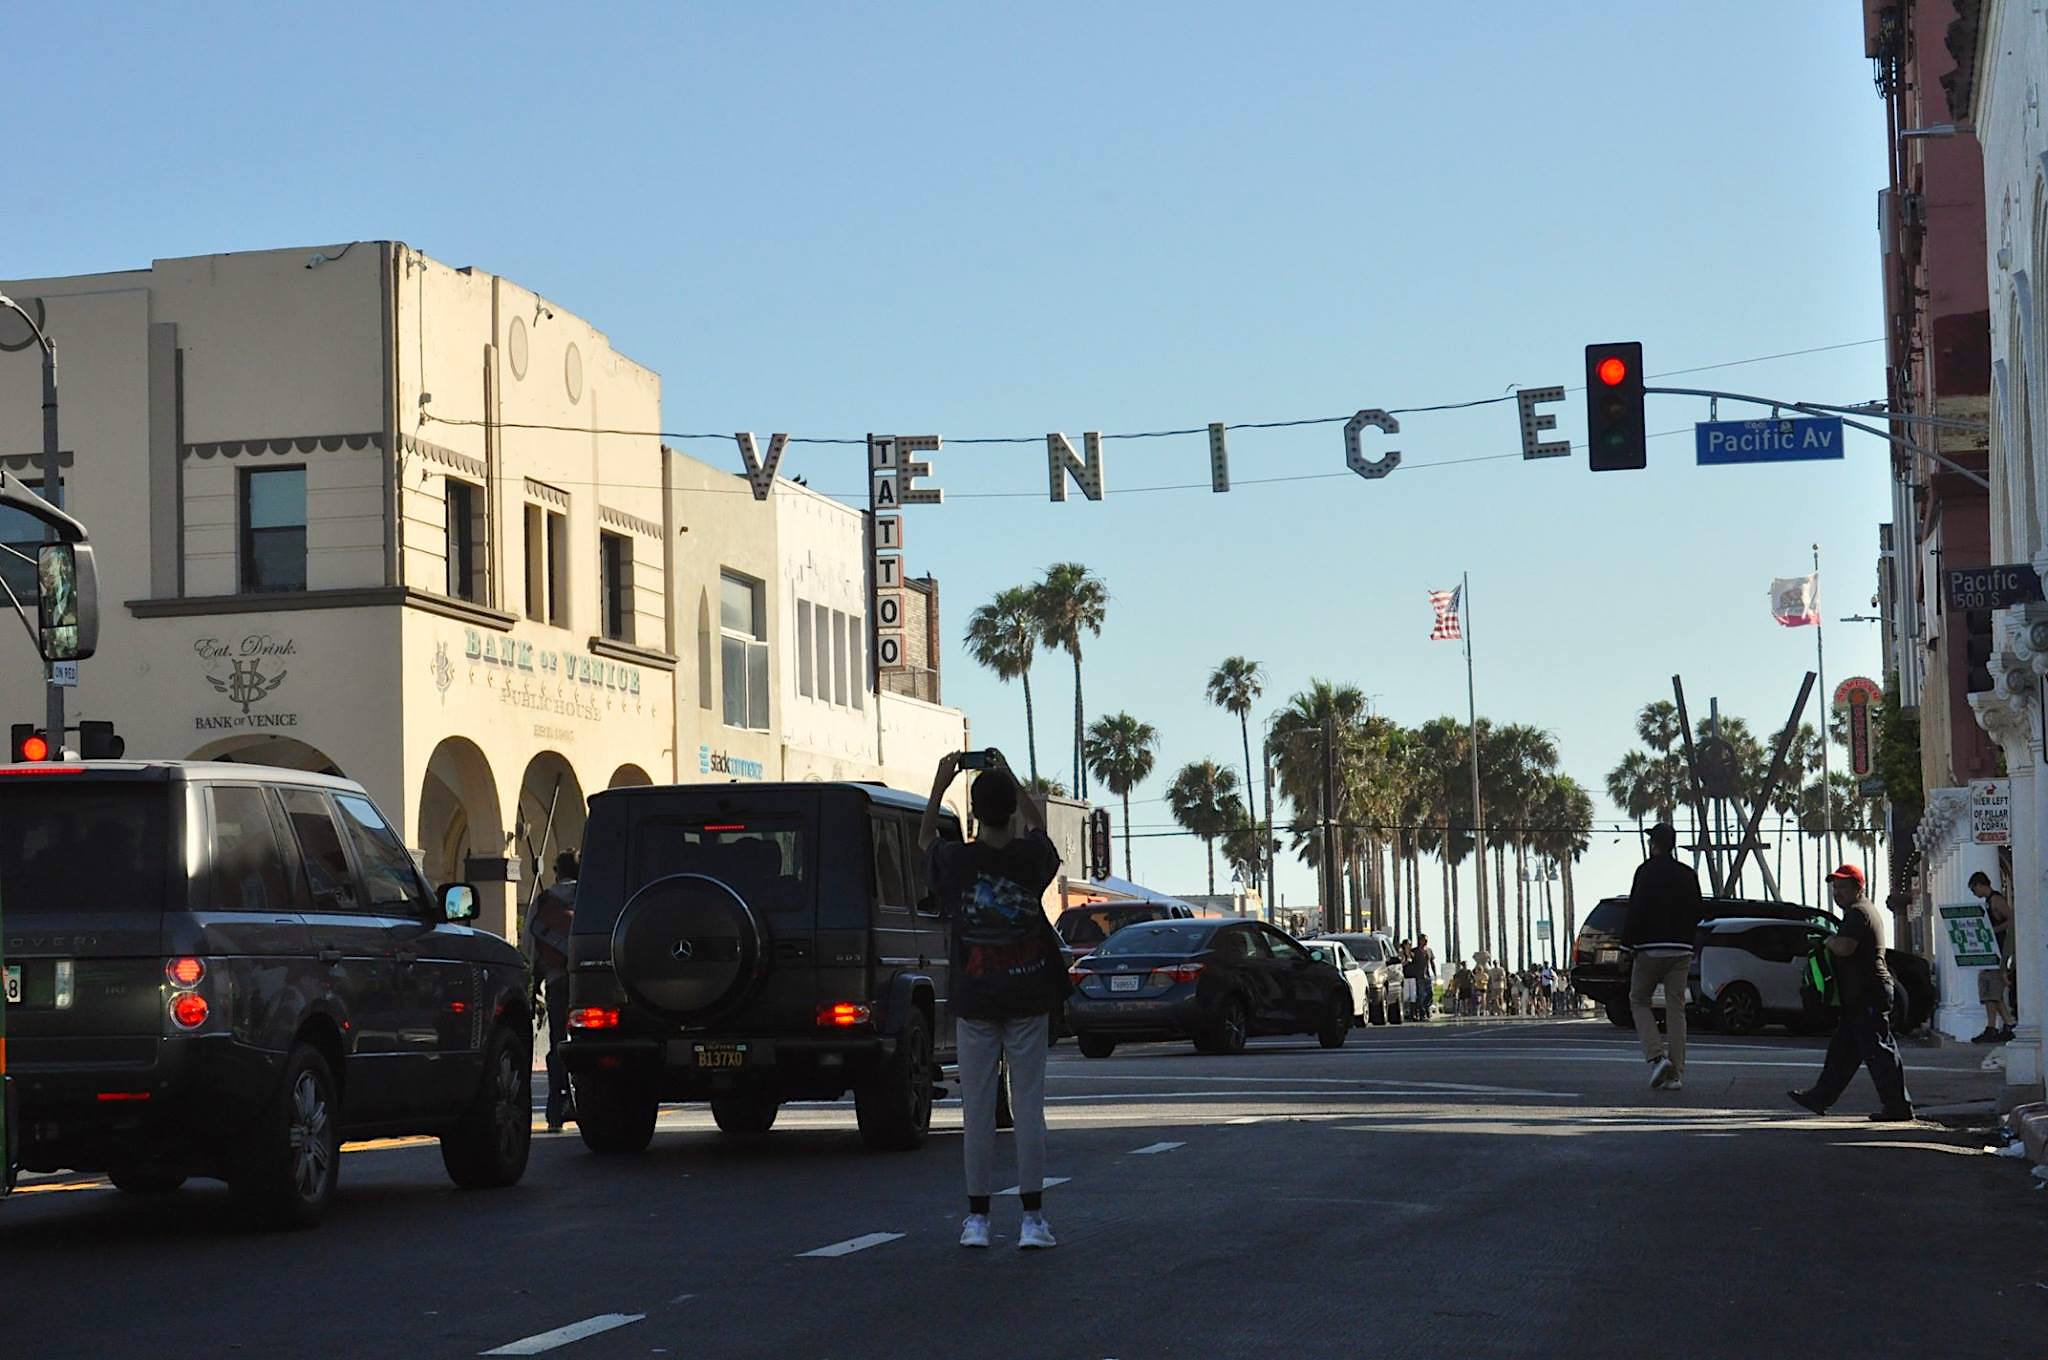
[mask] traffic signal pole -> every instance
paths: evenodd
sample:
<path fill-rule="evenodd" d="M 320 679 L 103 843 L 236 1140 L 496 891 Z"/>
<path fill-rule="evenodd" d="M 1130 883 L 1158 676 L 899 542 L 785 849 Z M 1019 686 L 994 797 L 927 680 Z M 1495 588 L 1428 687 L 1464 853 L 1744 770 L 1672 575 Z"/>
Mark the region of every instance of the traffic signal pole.
<path fill-rule="evenodd" d="M 59 461 L 58 398 L 54 343 L 45 336 L 42 346 L 43 427 L 42 496 L 53 507 L 61 504 Z M 46 662 L 46 734 L 60 759 L 64 746 L 66 718 L 64 688 L 56 683 L 56 662 Z M 54 524 L 45 528 L 45 542 L 59 542 L 60 537 Z"/>
<path fill-rule="evenodd" d="M 1690 396 L 1730 400 L 1817 416 L 1840 417 L 1844 426 L 1879 438 L 1917 455 L 1926 457 L 1988 492 L 1991 484 L 1985 476 L 1912 439 L 1847 418 L 1843 412 L 1862 409 L 1780 399 L 1718 390 L 1645 386 L 1644 395 Z M 1943 421 L 1947 425 L 1982 432 L 1989 427 L 1979 422 Z M 1922 419 L 1903 414 L 1877 413 L 1886 420 L 1909 421 Z"/>

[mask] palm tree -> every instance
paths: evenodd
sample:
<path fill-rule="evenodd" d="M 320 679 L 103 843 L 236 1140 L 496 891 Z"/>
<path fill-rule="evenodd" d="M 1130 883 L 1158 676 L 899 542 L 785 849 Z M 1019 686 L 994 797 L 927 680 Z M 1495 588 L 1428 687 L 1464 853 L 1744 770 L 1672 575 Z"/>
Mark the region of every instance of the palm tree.
<path fill-rule="evenodd" d="M 1567 949 L 1576 935 L 1576 904 L 1572 864 L 1589 849 L 1594 813 L 1589 792 L 1568 776 L 1558 775 L 1547 781 L 1537 800 L 1535 845 L 1539 852 L 1559 867 L 1564 915 L 1561 932 L 1557 921 L 1552 921 L 1553 939 Z"/>
<path fill-rule="evenodd" d="M 1069 790 L 1065 784 L 1055 777 L 1043 777 L 1035 775 L 1025 781 L 1024 788 L 1041 799 L 1048 797 L 1069 798 Z"/>
<path fill-rule="evenodd" d="M 1260 886 L 1262 882 L 1268 844 L 1261 827 L 1252 820 L 1243 818 L 1223 834 L 1222 843 L 1225 860 L 1241 879 Z"/>
<path fill-rule="evenodd" d="M 990 603 L 981 606 L 972 613 L 963 642 L 974 662 L 994 671 L 1002 681 L 1021 680 L 1025 705 L 1030 775 L 1035 780 L 1038 776 L 1035 745 L 1035 725 L 1030 674 L 1040 629 L 1033 586 L 1001 589 Z"/>
<path fill-rule="evenodd" d="M 1302 861 L 1322 871 L 1325 916 L 1333 930 L 1342 924 L 1343 884 L 1349 863 L 1350 830 L 1335 832 L 1337 863 L 1325 864 L 1322 824 L 1326 819 L 1341 824 L 1347 821 L 1347 794 L 1357 789 L 1356 765 L 1362 759 L 1367 705 L 1363 691 L 1356 687 L 1312 679 L 1309 690 L 1293 695 L 1287 707 L 1272 718 L 1270 738 L 1282 790 L 1294 809 L 1293 846 Z M 1324 737 L 1326 720 L 1335 738 L 1332 752 L 1336 767 L 1335 806 L 1324 808 Z"/>
<path fill-rule="evenodd" d="M 1134 880 L 1131 851 L 1130 794 L 1134 787 L 1150 776 L 1154 768 L 1157 733 L 1151 725 L 1138 720 L 1126 712 L 1099 718 L 1088 732 L 1084 750 L 1087 767 L 1110 792 L 1122 799 L 1126 878 Z"/>
<path fill-rule="evenodd" d="M 1082 800 L 1087 798 L 1087 772 L 1083 751 L 1082 636 L 1100 635 L 1109 599 L 1105 584 L 1082 564 L 1069 562 L 1053 564 L 1034 590 L 1035 612 L 1041 636 L 1047 646 L 1066 651 L 1071 656 L 1075 675 L 1073 753 L 1077 787 Z"/>
<path fill-rule="evenodd" d="M 1640 710 L 1637 720 L 1637 731 L 1639 739 L 1654 752 L 1660 755 L 1671 753 L 1681 742 L 1683 734 L 1679 724 L 1675 703 L 1667 700 L 1657 700 L 1647 704 Z"/>
<path fill-rule="evenodd" d="M 1213 896 L 1215 889 L 1214 860 L 1215 841 L 1244 819 L 1244 810 L 1237 796 L 1237 781 L 1234 772 L 1208 759 L 1185 765 L 1176 775 L 1167 795 L 1167 800 L 1173 816 L 1183 827 L 1203 841 L 1208 854 L 1208 893 Z"/>
<path fill-rule="evenodd" d="M 1422 774 L 1419 796 L 1424 808 L 1423 848 L 1438 856 L 1442 873 L 1445 920 L 1443 938 L 1449 957 L 1464 958 L 1456 868 L 1472 853 L 1474 839 L 1469 776 L 1469 729 L 1463 720 L 1447 716 L 1428 720 L 1416 732 Z"/>
<path fill-rule="evenodd" d="M 1607 774 L 1606 789 L 1609 799 L 1637 824 L 1640 847 L 1644 829 L 1644 818 L 1654 811 L 1659 811 L 1655 803 L 1655 761 L 1648 753 L 1638 750 L 1628 752 L 1617 766 Z"/>
<path fill-rule="evenodd" d="M 1227 658 L 1212 671 L 1206 683 L 1207 697 L 1211 703 L 1239 717 L 1245 758 L 1244 775 L 1247 801 L 1254 821 L 1258 819 L 1257 786 L 1249 746 L 1248 715 L 1254 702 L 1263 692 L 1262 667 L 1257 663 L 1239 655 Z"/>
<path fill-rule="evenodd" d="M 1558 756 L 1555 740 L 1549 733 L 1524 723 L 1485 728 L 1481 735 L 1482 790 L 1494 815 L 1490 817 L 1489 838 L 1496 853 L 1496 882 L 1502 891 L 1497 911 L 1500 930 L 1498 945 L 1504 958 L 1509 946 L 1506 861 L 1508 850 L 1514 851 L 1519 965 L 1528 966 L 1530 909 L 1526 858 L 1530 843 L 1529 831 L 1545 785 L 1554 777 Z"/>

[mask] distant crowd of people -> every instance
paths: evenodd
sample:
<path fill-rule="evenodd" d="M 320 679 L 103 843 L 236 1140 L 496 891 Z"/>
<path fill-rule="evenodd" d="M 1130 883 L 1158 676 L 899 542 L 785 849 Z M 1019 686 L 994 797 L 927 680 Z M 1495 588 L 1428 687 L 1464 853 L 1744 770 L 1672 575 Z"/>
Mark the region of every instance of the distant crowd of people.
<path fill-rule="evenodd" d="M 1574 1013 L 1580 1004 L 1571 989 L 1569 974 L 1543 961 L 1516 971 L 1510 970 L 1483 950 L 1470 960 L 1458 959 L 1439 995 L 1437 958 L 1426 934 L 1413 941 L 1401 940 L 1395 945 L 1405 981 L 1405 1017 L 1411 1020 L 1424 1020 L 1441 1011 L 1451 1016 L 1554 1016 Z"/>

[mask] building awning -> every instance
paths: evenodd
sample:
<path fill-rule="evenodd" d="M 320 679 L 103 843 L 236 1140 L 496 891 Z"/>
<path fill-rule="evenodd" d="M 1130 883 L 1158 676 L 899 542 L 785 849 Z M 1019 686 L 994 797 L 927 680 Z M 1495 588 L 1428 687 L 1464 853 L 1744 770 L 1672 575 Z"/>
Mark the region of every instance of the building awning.
<path fill-rule="evenodd" d="M 1068 906 L 1080 901 L 1139 901 L 1193 907 L 1192 903 L 1113 875 L 1100 879 L 1073 877 L 1063 880 L 1065 900 Z"/>

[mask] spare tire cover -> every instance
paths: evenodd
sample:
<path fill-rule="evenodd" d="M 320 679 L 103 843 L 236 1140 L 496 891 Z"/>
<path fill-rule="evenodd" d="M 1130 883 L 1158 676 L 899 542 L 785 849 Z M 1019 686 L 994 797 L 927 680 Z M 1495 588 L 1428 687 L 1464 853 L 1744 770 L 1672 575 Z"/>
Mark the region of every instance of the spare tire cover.
<path fill-rule="evenodd" d="M 745 1001 L 767 958 L 760 921 L 744 899 L 725 882 L 699 874 L 678 874 L 651 881 L 630 897 L 613 930 L 613 959 L 618 980 L 632 999 L 670 1020 L 685 1022 L 702 1021 Z"/>

